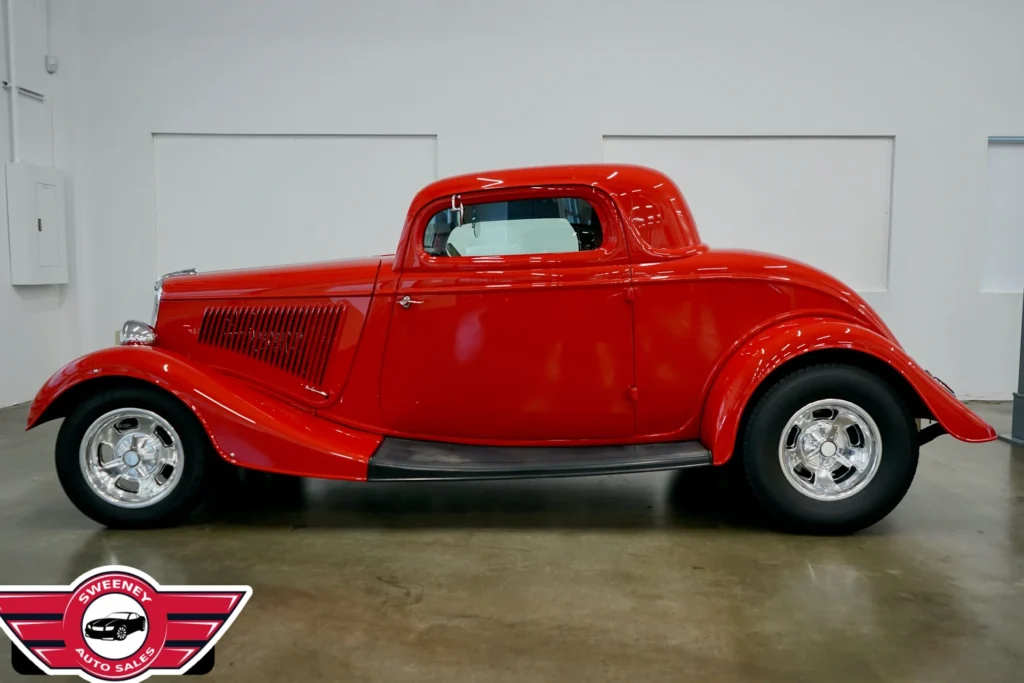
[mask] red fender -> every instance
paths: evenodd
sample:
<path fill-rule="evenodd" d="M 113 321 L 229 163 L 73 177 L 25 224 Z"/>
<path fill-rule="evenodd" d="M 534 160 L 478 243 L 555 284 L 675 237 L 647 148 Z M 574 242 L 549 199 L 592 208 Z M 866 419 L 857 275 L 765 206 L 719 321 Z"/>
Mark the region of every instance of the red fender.
<path fill-rule="evenodd" d="M 715 379 L 706 401 L 701 426 L 701 442 L 712 451 L 714 465 L 723 464 L 732 457 L 740 421 L 750 398 L 764 379 L 786 362 L 805 353 L 831 349 L 842 349 L 860 352 L 885 362 L 905 378 L 917 393 L 936 421 L 953 437 L 965 442 L 982 442 L 997 438 L 995 430 L 965 406 L 939 382 L 919 366 L 895 343 L 864 327 L 831 319 L 816 318 L 789 321 L 767 329 L 747 342 L 729 358 Z"/>
<path fill-rule="evenodd" d="M 30 408 L 27 429 L 55 416 L 46 412 L 67 391 L 83 382 L 104 378 L 131 378 L 151 383 L 173 394 L 194 412 L 208 433 L 217 452 L 228 462 L 248 468 L 302 476 L 365 481 L 368 461 L 382 440 L 380 436 L 348 428 L 314 416 L 309 412 L 268 396 L 230 377 L 198 367 L 183 356 L 160 349 L 143 346 L 119 346 L 92 353 L 73 361 L 54 374 L 39 391 Z"/>

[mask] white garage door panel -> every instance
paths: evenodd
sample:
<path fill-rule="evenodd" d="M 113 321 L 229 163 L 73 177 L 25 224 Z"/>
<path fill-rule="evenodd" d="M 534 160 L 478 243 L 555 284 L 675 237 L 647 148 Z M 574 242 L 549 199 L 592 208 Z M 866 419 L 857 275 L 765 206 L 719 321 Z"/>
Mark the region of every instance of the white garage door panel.
<path fill-rule="evenodd" d="M 419 189 L 436 178 L 436 139 L 432 136 L 308 136 L 156 135 L 154 140 L 156 176 L 157 270 L 161 273 L 188 267 L 210 270 L 305 262 L 394 252 L 410 200 Z"/>
<path fill-rule="evenodd" d="M 982 291 L 988 292 L 1020 294 L 1024 286 L 1024 139 L 1016 141 L 1003 141 L 993 140 L 989 142 L 988 155 L 987 208 L 984 248 Z"/>
<path fill-rule="evenodd" d="M 605 137 L 604 161 L 643 164 L 666 172 L 681 189 L 690 206 L 703 240 L 714 247 L 751 249 L 776 253 L 820 267 L 860 291 L 882 291 L 887 284 L 891 180 L 893 146 L 891 138 L 860 138 L 763 137 L 741 138 L 702 137 Z"/>

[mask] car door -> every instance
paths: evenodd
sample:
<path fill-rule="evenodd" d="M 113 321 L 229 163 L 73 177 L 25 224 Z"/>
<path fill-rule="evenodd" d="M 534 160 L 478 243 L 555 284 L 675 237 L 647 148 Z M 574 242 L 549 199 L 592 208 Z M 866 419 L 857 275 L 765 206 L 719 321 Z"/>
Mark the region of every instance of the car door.
<path fill-rule="evenodd" d="M 397 287 L 380 382 L 381 410 L 391 429 L 411 437 L 500 443 L 557 440 L 615 439 L 631 437 L 634 431 L 632 315 L 627 251 L 618 214 L 606 196 L 590 187 L 488 191 L 442 200 L 428 206 L 414 222 Z"/>

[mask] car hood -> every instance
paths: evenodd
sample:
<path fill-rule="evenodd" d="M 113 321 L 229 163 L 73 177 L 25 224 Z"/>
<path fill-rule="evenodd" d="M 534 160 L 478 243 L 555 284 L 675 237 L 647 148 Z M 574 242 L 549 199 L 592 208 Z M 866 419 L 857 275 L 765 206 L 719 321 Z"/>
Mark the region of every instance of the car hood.
<path fill-rule="evenodd" d="M 123 623 L 123 619 L 113 618 L 103 618 L 88 622 L 88 626 L 93 627 L 104 627 L 114 625 L 119 623 Z"/>
<path fill-rule="evenodd" d="M 263 297 L 338 296 L 371 293 L 383 256 L 375 256 L 304 264 L 209 272 L 190 275 L 178 275 L 167 277 L 163 283 L 162 299 L 225 298 L 256 296 Z"/>
<path fill-rule="evenodd" d="M 166 279 L 156 312 L 156 346 L 190 357 L 192 362 L 209 366 L 293 402 L 315 409 L 336 399 L 352 366 L 384 257 L 378 256 L 319 263 L 171 276 Z"/>

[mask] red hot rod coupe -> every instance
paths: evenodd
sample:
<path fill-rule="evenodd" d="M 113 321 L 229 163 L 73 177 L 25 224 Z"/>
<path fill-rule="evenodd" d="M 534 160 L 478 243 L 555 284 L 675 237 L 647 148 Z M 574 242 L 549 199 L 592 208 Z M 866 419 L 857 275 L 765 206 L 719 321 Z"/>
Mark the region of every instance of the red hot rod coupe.
<path fill-rule="evenodd" d="M 966 442 L 991 441 L 996 433 L 908 356 L 876 313 L 846 285 L 808 265 L 766 254 L 711 249 L 701 241 L 684 198 L 671 179 L 652 169 L 624 165 L 577 165 L 470 174 L 434 182 L 414 196 L 394 256 L 212 273 L 178 272 L 158 280 L 152 323 L 126 322 L 116 346 L 75 359 L 46 382 L 31 407 L 27 427 L 64 417 L 55 448 L 58 477 L 75 506 L 96 521 L 117 528 L 180 522 L 199 502 L 217 458 L 247 468 L 310 477 L 374 481 L 468 480 L 623 473 L 736 463 L 764 510 L 790 529 L 829 533 L 851 532 L 883 519 L 902 499 L 915 475 L 920 444 L 944 433 Z"/>

